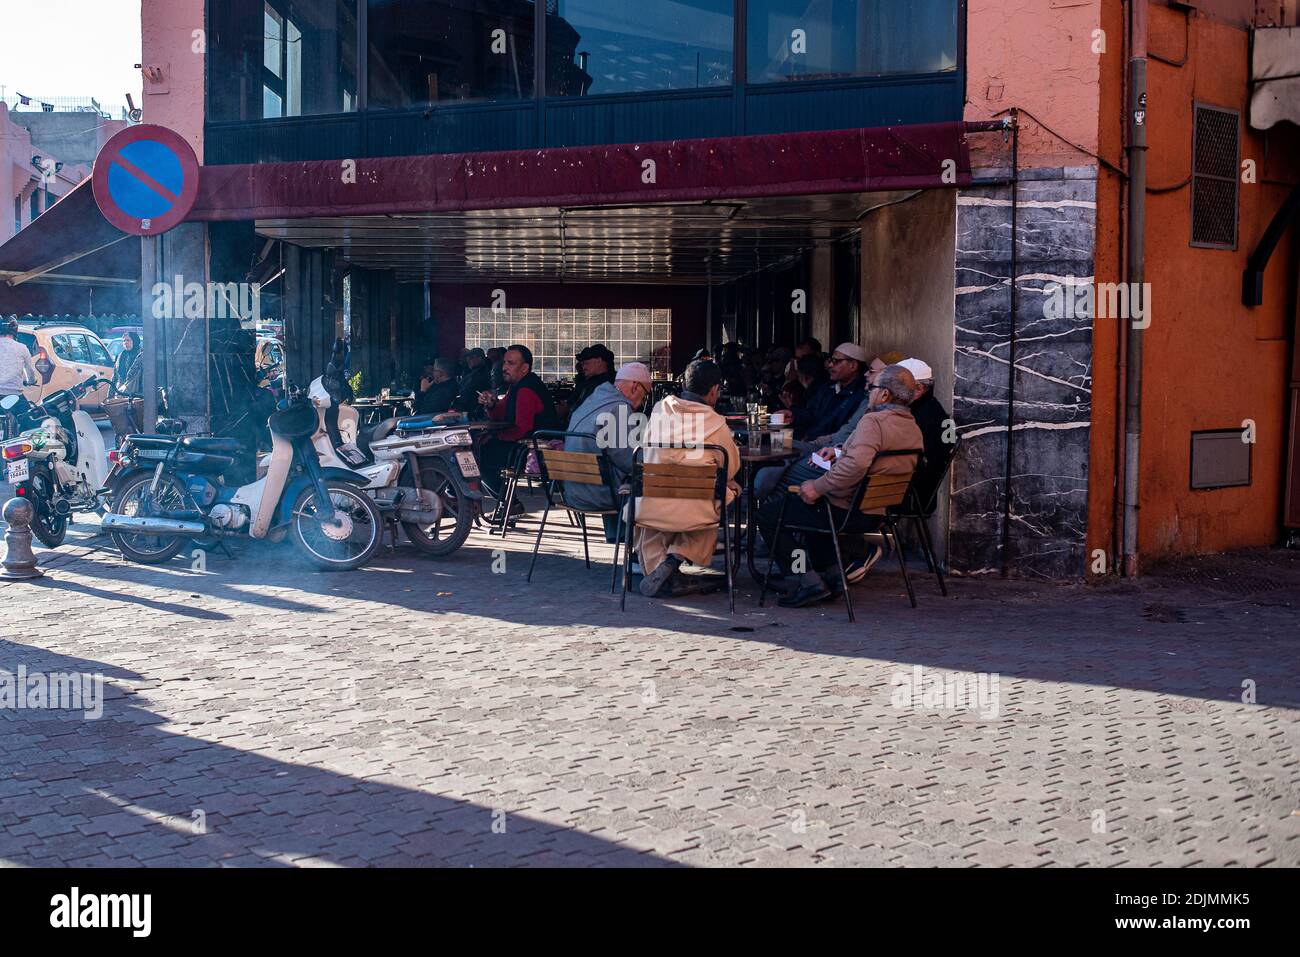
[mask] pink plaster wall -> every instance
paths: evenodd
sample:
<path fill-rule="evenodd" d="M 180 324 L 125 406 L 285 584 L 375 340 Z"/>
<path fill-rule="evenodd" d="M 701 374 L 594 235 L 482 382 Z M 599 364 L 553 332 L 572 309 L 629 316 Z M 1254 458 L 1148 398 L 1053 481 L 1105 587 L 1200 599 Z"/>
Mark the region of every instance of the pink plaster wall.
<path fill-rule="evenodd" d="M 59 160 L 58 156 L 34 146 L 28 129 L 10 120 L 8 104 L 0 103 L 0 245 L 15 235 L 14 199 L 21 201 L 19 224 L 24 228 L 31 223 L 30 198 L 33 191 L 44 188 L 36 171 L 31 164 L 32 157 L 38 154 L 49 159 Z M 90 173 L 89 168 L 79 165 L 69 165 L 59 172 L 49 186 L 51 201 L 64 196 Z"/>
<path fill-rule="evenodd" d="M 1097 153 L 1101 74 L 1103 57 L 1118 64 L 1123 58 L 1123 36 L 1107 30 L 1105 55 L 1093 54 L 1093 31 L 1101 28 L 1103 0 L 969 0 L 967 47 L 968 78 L 965 117 L 968 121 L 990 119 L 1013 106 L 1030 113 L 1067 140 Z M 1093 166 L 1096 161 L 1042 128 L 1032 117 L 1022 116 L 1020 147 L 1021 166 Z M 997 156 L 979 156 L 979 143 L 973 143 L 975 165 L 1002 165 Z"/>
<path fill-rule="evenodd" d="M 184 136 L 194 148 L 199 159 L 203 160 L 204 80 L 206 52 L 206 33 L 201 33 L 196 39 L 195 32 L 204 30 L 204 0 L 142 0 L 142 26 L 143 64 L 145 68 L 143 106 L 145 122 L 170 128 Z M 162 70 L 157 82 L 150 77 L 150 66 Z"/>

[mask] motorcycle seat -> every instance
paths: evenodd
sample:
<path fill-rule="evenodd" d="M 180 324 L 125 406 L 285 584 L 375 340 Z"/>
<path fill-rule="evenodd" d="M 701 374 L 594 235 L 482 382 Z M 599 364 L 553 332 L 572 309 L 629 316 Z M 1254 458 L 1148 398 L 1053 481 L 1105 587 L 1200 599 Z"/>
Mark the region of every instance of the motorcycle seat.
<path fill-rule="evenodd" d="M 169 448 L 175 446 L 179 440 L 179 436 L 171 435 L 149 434 L 136 434 L 126 437 L 132 444 L 140 448 Z"/>
<path fill-rule="evenodd" d="M 360 430 L 357 437 L 357 447 L 373 462 L 373 454 L 371 450 L 371 443 L 387 438 L 394 432 L 397 427 L 399 419 L 391 418 L 371 426 L 363 426 Z"/>
<path fill-rule="evenodd" d="M 237 439 L 222 437 L 184 437 L 181 441 L 182 446 L 192 451 L 198 452 L 233 455 L 241 454 L 244 450 L 242 445 Z"/>
<path fill-rule="evenodd" d="M 403 432 L 420 431 L 432 429 L 438 424 L 433 422 L 434 416 L 430 414 L 426 414 L 396 420 L 396 428 L 400 428 Z"/>

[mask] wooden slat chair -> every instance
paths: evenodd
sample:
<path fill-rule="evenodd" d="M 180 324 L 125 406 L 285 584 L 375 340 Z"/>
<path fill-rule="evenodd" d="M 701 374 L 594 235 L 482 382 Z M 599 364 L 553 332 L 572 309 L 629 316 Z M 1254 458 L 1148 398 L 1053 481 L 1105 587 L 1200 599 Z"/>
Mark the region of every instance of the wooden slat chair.
<path fill-rule="evenodd" d="M 783 528 L 807 534 L 831 535 L 849 622 L 854 622 L 855 618 L 840 545 L 841 536 L 863 533 L 849 527 L 855 516 L 883 509 L 885 514 L 878 516 L 882 531 L 892 535 L 895 543 L 899 542 L 896 518 L 890 510 L 901 505 L 906 497 L 915 473 L 915 467 L 903 473 L 865 475 L 852 496 L 853 504 L 845 513 L 840 523 L 836 524 L 829 499 L 821 498 L 826 511 L 826 527 L 784 524 L 789 495 L 798 495 L 799 486 L 789 486 L 779 514 L 768 566 L 762 582 L 759 605 L 763 606 L 776 558 L 776 542 L 780 540 Z M 917 607 L 915 594 L 900 546 L 896 551 L 912 608 Z M 923 456 L 923 451 L 914 449 L 880 452 L 875 459 L 903 456 L 916 456 L 918 464 Z"/>
<path fill-rule="evenodd" d="M 628 546 L 625 550 L 621 609 L 626 610 L 626 599 L 630 580 L 635 529 L 637 525 L 635 511 L 637 497 L 683 500 L 712 500 L 716 505 L 723 534 L 726 572 L 730 609 L 734 614 L 735 604 L 733 549 L 727 517 L 727 490 L 728 486 L 727 453 L 721 446 L 706 444 L 699 447 L 708 452 L 716 452 L 718 464 L 645 463 L 642 455 L 646 448 L 669 448 L 651 443 L 637 450 L 629 493 Z"/>
<path fill-rule="evenodd" d="M 926 501 L 922 502 L 914 482 L 909 488 L 902 504 L 889 510 L 895 519 L 902 522 L 911 522 L 916 531 L 929 570 L 936 575 L 942 596 L 948 595 L 944 573 L 935 553 L 929 533 L 928 520 L 936 508 L 939 492 L 950 473 L 960 447 L 959 438 L 954 444 L 946 465 L 938 483 Z M 895 545 L 901 549 L 901 542 L 895 537 Z"/>
<path fill-rule="evenodd" d="M 577 525 L 582 531 L 586 568 L 591 568 L 586 515 L 619 516 L 612 567 L 611 594 L 617 588 L 620 550 L 623 540 L 624 505 L 631 487 L 619 481 L 617 471 L 607 452 L 570 452 L 548 448 L 546 442 L 574 437 L 588 438 L 594 442 L 596 437 L 592 433 L 541 431 L 532 436 L 532 444 L 539 466 L 541 481 L 547 500 L 534 548 L 527 579 L 531 581 L 542 539 L 552 507 L 561 507 L 578 516 Z M 606 509 L 584 509 L 572 505 L 563 494 L 565 488 L 573 484 L 603 486 L 616 506 Z"/>

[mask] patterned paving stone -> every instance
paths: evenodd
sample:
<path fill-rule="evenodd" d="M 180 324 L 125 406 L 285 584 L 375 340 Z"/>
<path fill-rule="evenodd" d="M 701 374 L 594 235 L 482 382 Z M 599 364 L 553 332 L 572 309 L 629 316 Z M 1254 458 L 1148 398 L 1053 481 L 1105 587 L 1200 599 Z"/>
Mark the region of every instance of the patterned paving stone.
<path fill-rule="evenodd" d="M 1012 866 L 1300 865 L 1300 628 L 1300 562 L 1282 552 L 1242 560 L 1279 586 L 1262 596 L 1213 591 L 1214 575 L 1180 573 L 1097 587 L 957 580 L 947 600 L 919 573 L 919 610 L 900 600 L 897 575 L 877 570 L 854 592 L 860 623 L 849 626 L 839 605 L 796 611 L 757 607 L 757 589 L 742 581 L 733 618 L 722 595 L 651 602 L 633 593 L 623 614 L 602 570 L 582 568 L 579 539 L 563 530 L 545 544 L 533 585 L 524 581 L 531 538 L 488 539 L 479 533 L 453 558 L 429 563 L 398 549 L 356 574 L 325 575 L 300 565 L 291 549 L 247 546 L 195 573 L 185 561 L 154 569 L 124 563 L 89 531 L 59 553 L 43 553 L 50 577 L 40 584 L 0 584 L 5 615 L 0 627 L 0 671 L 103 675 L 103 717 L 88 721 L 80 711 L 0 708 L 0 864 L 105 866 Z M 506 549 L 506 574 L 492 575 L 493 550 Z M 1182 615 L 1147 615 L 1153 602 Z"/>

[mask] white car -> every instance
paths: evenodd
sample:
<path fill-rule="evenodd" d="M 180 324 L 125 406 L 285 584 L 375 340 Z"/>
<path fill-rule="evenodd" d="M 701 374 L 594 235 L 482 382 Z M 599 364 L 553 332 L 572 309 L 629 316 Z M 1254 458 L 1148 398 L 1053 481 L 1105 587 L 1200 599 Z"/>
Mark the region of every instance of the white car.
<path fill-rule="evenodd" d="M 36 324 L 19 322 L 17 340 L 26 346 L 32 354 L 39 380 L 38 384 L 24 389 L 24 397 L 37 404 L 52 392 L 69 389 L 94 375 L 111 382 L 114 373 L 113 360 L 107 348 L 95 333 L 84 326 L 60 323 Z M 83 405 L 100 406 L 108 398 L 109 386 L 101 385 L 86 395 Z"/>

